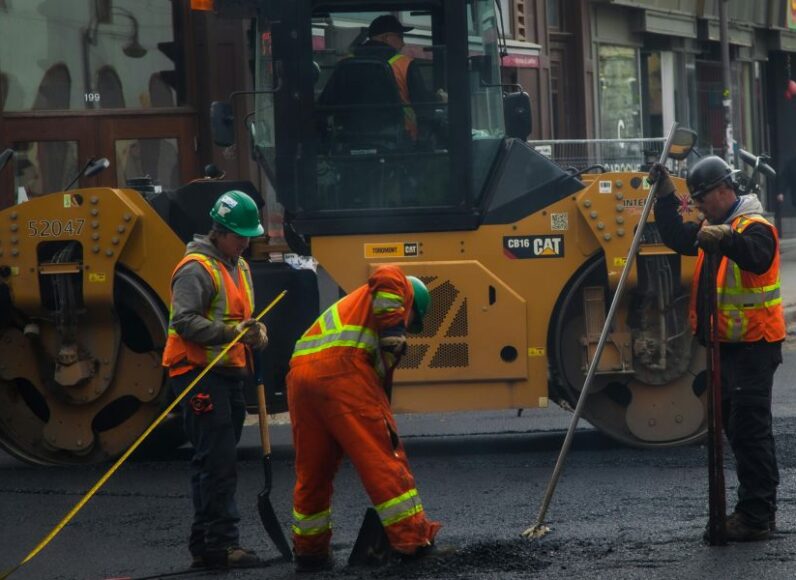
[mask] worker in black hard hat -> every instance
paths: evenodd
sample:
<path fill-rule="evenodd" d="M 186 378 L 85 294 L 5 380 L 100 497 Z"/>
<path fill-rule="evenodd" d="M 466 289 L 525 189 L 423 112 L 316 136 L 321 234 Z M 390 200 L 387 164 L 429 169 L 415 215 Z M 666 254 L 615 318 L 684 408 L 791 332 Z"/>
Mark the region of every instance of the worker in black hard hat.
<path fill-rule="evenodd" d="M 368 40 L 354 50 L 354 56 L 374 57 L 385 60 L 390 66 L 395 77 L 401 99 L 405 106 L 405 124 L 407 132 L 413 139 L 417 140 L 418 130 L 417 112 L 412 103 L 428 103 L 439 100 L 447 100 L 447 95 L 441 90 L 436 97 L 427 89 L 420 71 L 414 58 L 400 53 L 405 46 L 404 37 L 405 33 L 411 31 L 413 27 L 404 26 L 394 15 L 380 15 L 372 21 L 368 28 Z"/>
<path fill-rule="evenodd" d="M 678 210 L 683 206 L 674 194 L 675 187 L 664 167 L 658 163 L 650 170 L 650 181 L 659 181 L 656 192 L 655 217 L 658 229 L 665 244 L 680 254 L 698 257 L 691 294 L 690 320 L 693 332 L 703 345 L 709 340 L 703 324 L 705 283 L 703 273 L 705 253 L 717 254 L 720 261 L 716 275 L 718 337 L 721 374 L 723 427 L 734 453 L 739 484 L 737 504 L 726 520 L 726 536 L 729 541 L 754 541 L 767 539 L 775 526 L 776 494 L 779 478 L 772 427 L 771 402 L 774 371 L 782 362 L 781 346 L 786 333 L 780 288 L 779 269 L 779 240 L 776 228 L 763 217 L 763 208 L 755 194 L 738 196 L 733 181 L 735 172 L 724 160 L 716 156 L 709 156 L 694 164 L 687 179 L 688 189 L 696 207 L 705 217 L 701 222 L 684 222 Z"/>

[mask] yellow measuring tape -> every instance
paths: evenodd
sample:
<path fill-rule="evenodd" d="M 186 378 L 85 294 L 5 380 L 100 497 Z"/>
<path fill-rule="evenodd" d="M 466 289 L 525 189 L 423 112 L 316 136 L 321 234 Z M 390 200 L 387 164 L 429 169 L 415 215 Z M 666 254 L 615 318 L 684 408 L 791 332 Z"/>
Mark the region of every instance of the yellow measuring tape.
<path fill-rule="evenodd" d="M 0 575 L 0 580 L 4 580 L 41 552 L 52 540 L 73 518 L 108 480 L 151 433 L 168 415 L 193 388 L 224 356 L 243 336 L 248 330 L 248 328 L 240 332 L 203 370 L 166 408 L 160 415 L 81 499 L 69 512 L 20 563 Z M 258 314 L 254 320 L 258 321 L 268 312 L 283 298 L 287 291 L 283 291 Z"/>

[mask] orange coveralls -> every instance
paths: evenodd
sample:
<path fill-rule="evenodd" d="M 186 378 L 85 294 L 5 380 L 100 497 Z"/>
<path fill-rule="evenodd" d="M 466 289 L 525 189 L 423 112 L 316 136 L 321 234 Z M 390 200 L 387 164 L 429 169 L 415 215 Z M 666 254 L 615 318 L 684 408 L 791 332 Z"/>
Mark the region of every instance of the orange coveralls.
<path fill-rule="evenodd" d="M 379 347 L 379 335 L 387 329 L 406 326 L 413 299 L 412 285 L 397 266 L 383 266 L 374 271 L 367 284 L 358 288 L 327 309 L 297 343 L 287 379 L 289 406 L 296 457 L 297 480 L 294 491 L 293 541 L 295 553 L 300 556 L 322 556 L 328 554 L 331 537 L 331 501 L 334 477 L 344 454 L 349 457 L 380 517 L 392 547 L 401 553 L 412 554 L 420 547 L 431 544 L 441 525 L 426 518 L 383 385 L 388 370 Z"/>

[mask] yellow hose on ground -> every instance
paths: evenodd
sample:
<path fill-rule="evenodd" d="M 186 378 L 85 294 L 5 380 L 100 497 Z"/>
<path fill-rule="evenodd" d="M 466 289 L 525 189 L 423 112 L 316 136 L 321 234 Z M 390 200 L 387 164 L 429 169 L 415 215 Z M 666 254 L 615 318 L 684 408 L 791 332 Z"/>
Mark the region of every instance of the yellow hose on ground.
<path fill-rule="evenodd" d="M 20 563 L 0 574 L 0 580 L 5 580 L 41 552 L 87 503 L 141 444 L 193 388 L 224 356 L 238 342 L 248 330 L 248 327 L 239 333 L 203 370 L 166 408 L 160 415 L 81 499 L 67 514 L 37 545 Z M 258 314 L 254 320 L 258 321 L 268 312 L 283 298 L 287 291 L 283 291 Z"/>

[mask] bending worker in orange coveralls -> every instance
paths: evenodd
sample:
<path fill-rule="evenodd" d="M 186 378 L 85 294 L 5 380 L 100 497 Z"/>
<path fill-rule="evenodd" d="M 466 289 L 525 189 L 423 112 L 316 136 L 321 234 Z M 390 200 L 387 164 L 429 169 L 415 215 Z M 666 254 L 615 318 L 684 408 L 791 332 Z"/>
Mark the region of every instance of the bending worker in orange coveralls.
<path fill-rule="evenodd" d="M 325 570 L 333 566 L 329 549 L 331 537 L 331 500 L 334 477 L 345 452 L 356 469 L 380 517 L 393 550 L 404 555 L 423 555 L 428 552 L 441 525 L 427 519 L 394 421 L 384 383 L 406 348 L 406 331 L 419 332 L 431 299 L 426 286 L 418 278 L 406 277 L 397 266 L 381 266 L 374 271 L 366 284 L 356 289 L 326 310 L 296 344 L 287 381 L 290 413 L 296 457 L 297 480 L 294 491 L 293 539 L 297 571 Z"/>

